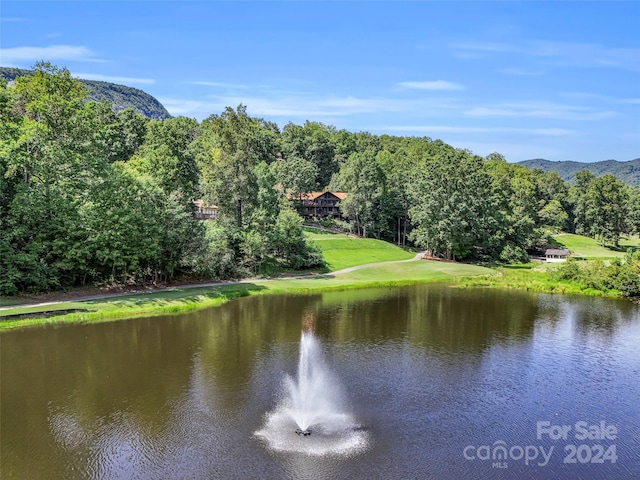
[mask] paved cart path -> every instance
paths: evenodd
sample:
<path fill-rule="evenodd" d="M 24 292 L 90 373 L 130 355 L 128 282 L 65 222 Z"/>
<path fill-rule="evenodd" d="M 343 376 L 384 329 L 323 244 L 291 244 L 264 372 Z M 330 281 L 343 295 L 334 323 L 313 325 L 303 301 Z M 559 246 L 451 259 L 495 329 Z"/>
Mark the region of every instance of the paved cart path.
<path fill-rule="evenodd" d="M 230 281 L 180 285 L 169 287 L 163 287 L 151 289 L 131 290 L 132 291 L 74 297 L 62 300 L 34 303 L 23 303 L 4 307 L 0 307 L 0 311 L 9 311 L 17 308 L 51 306 L 63 303 L 92 301 L 136 295 L 139 295 L 200 288 L 216 287 L 228 285 L 235 285 L 248 283 L 295 279 L 314 278 L 338 275 L 365 268 L 388 264 L 412 262 L 422 259 L 425 252 L 418 252 L 416 256 L 408 260 L 388 261 L 360 265 L 322 274 L 318 274 L 282 277 L 266 279 L 245 279 L 238 281 Z"/>

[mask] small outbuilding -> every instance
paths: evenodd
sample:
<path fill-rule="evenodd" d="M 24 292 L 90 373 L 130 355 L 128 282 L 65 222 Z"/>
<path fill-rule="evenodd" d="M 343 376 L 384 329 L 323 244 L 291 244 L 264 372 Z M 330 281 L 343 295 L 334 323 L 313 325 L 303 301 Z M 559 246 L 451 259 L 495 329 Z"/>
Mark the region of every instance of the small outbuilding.
<path fill-rule="evenodd" d="M 545 253 L 546 262 L 552 263 L 565 262 L 570 254 L 570 251 L 566 249 L 547 249 Z"/>

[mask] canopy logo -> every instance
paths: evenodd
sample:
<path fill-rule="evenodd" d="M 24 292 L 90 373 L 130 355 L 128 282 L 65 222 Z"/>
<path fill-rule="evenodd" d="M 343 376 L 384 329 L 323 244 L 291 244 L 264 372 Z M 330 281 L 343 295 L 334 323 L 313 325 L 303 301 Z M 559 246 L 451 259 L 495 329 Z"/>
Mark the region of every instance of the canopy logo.
<path fill-rule="evenodd" d="M 492 468 L 508 468 L 509 461 L 521 462 L 528 466 L 544 467 L 549 464 L 555 451 L 560 451 L 564 454 L 563 463 L 568 464 L 590 464 L 616 463 L 618 459 L 615 443 L 608 443 L 617 439 L 619 432 L 617 425 L 608 424 L 603 420 L 598 423 L 591 424 L 585 421 L 579 421 L 572 425 L 557 425 L 545 420 L 536 422 L 536 439 L 547 444 L 532 445 L 509 445 L 503 440 L 497 440 L 491 444 L 481 445 L 468 445 L 463 448 L 463 455 L 466 460 L 473 461 L 491 462 Z M 590 443 L 572 443 L 576 441 Z"/>

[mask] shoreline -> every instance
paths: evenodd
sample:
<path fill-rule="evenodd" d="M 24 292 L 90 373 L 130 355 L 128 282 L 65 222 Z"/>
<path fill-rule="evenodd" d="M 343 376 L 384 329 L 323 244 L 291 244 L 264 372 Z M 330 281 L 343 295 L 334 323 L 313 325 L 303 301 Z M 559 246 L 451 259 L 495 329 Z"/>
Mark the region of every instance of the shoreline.
<path fill-rule="evenodd" d="M 540 293 L 563 294 L 574 294 L 612 298 L 624 298 L 616 291 L 604 291 L 588 289 L 572 281 L 552 281 L 547 272 L 531 269 L 487 268 L 474 265 L 421 260 L 418 254 L 414 259 L 365 265 L 329 273 L 266 279 L 249 279 L 237 281 L 169 286 L 151 290 L 109 293 L 72 299 L 1 307 L 0 312 L 0 332 L 39 326 L 58 326 L 77 323 L 97 323 L 188 312 L 221 305 L 231 300 L 249 295 L 301 294 L 320 293 L 330 291 L 399 286 L 429 283 L 450 283 L 462 288 L 499 288 Z"/>
<path fill-rule="evenodd" d="M 216 306 L 241 296 L 271 294 L 303 294 L 330 291 L 405 285 L 436 282 L 455 282 L 456 278 L 493 274 L 488 268 L 465 264 L 443 264 L 436 262 L 420 261 L 417 254 L 414 259 L 363 265 L 329 273 L 266 279 L 251 279 L 229 282 L 217 282 L 166 287 L 150 291 L 120 292 L 74 298 L 51 300 L 37 304 L 24 304 L 1 307 L 0 312 L 0 332 L 35 326 L 101 322 L 145 316 L 154 316 L 184 312 Z M 62 315 L 56 315 L 54 311 L 67 311 Z M 24 318 L 27 314 L 32 318 Z M 17 315 L 23 316 L 18 320 Z"/>

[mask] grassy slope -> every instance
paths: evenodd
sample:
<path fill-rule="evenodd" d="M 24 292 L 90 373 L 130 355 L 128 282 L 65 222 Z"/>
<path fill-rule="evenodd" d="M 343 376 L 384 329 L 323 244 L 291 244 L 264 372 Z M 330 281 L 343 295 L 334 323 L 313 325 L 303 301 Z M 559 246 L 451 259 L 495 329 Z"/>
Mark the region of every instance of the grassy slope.
<path fill-rule="evenodd" d="M 313 231 L 307 230 L 306 236 L 314 242 L 321 248 L 330 272 L 359 265 L 380 262 L 411 259 L 415 254 L 387 242 L 373 239 L 352 238 L 345 235 L 328 233 L 319 230 Z"/>
<path fill-rule="evenodd" d="M 620 241 L 620 247 L 615 250 L 613 246 L 602 247 L 595 239 L 579 235 L 571 234 L 560 234 L 554 236 L 554 239 L 565 248 L 570 250 L 574 256 L 586 258 L 612 258 L 624 256 L 627 248 L 640 248 L 640 237 L 635 237 L 625 238 Z"/>

